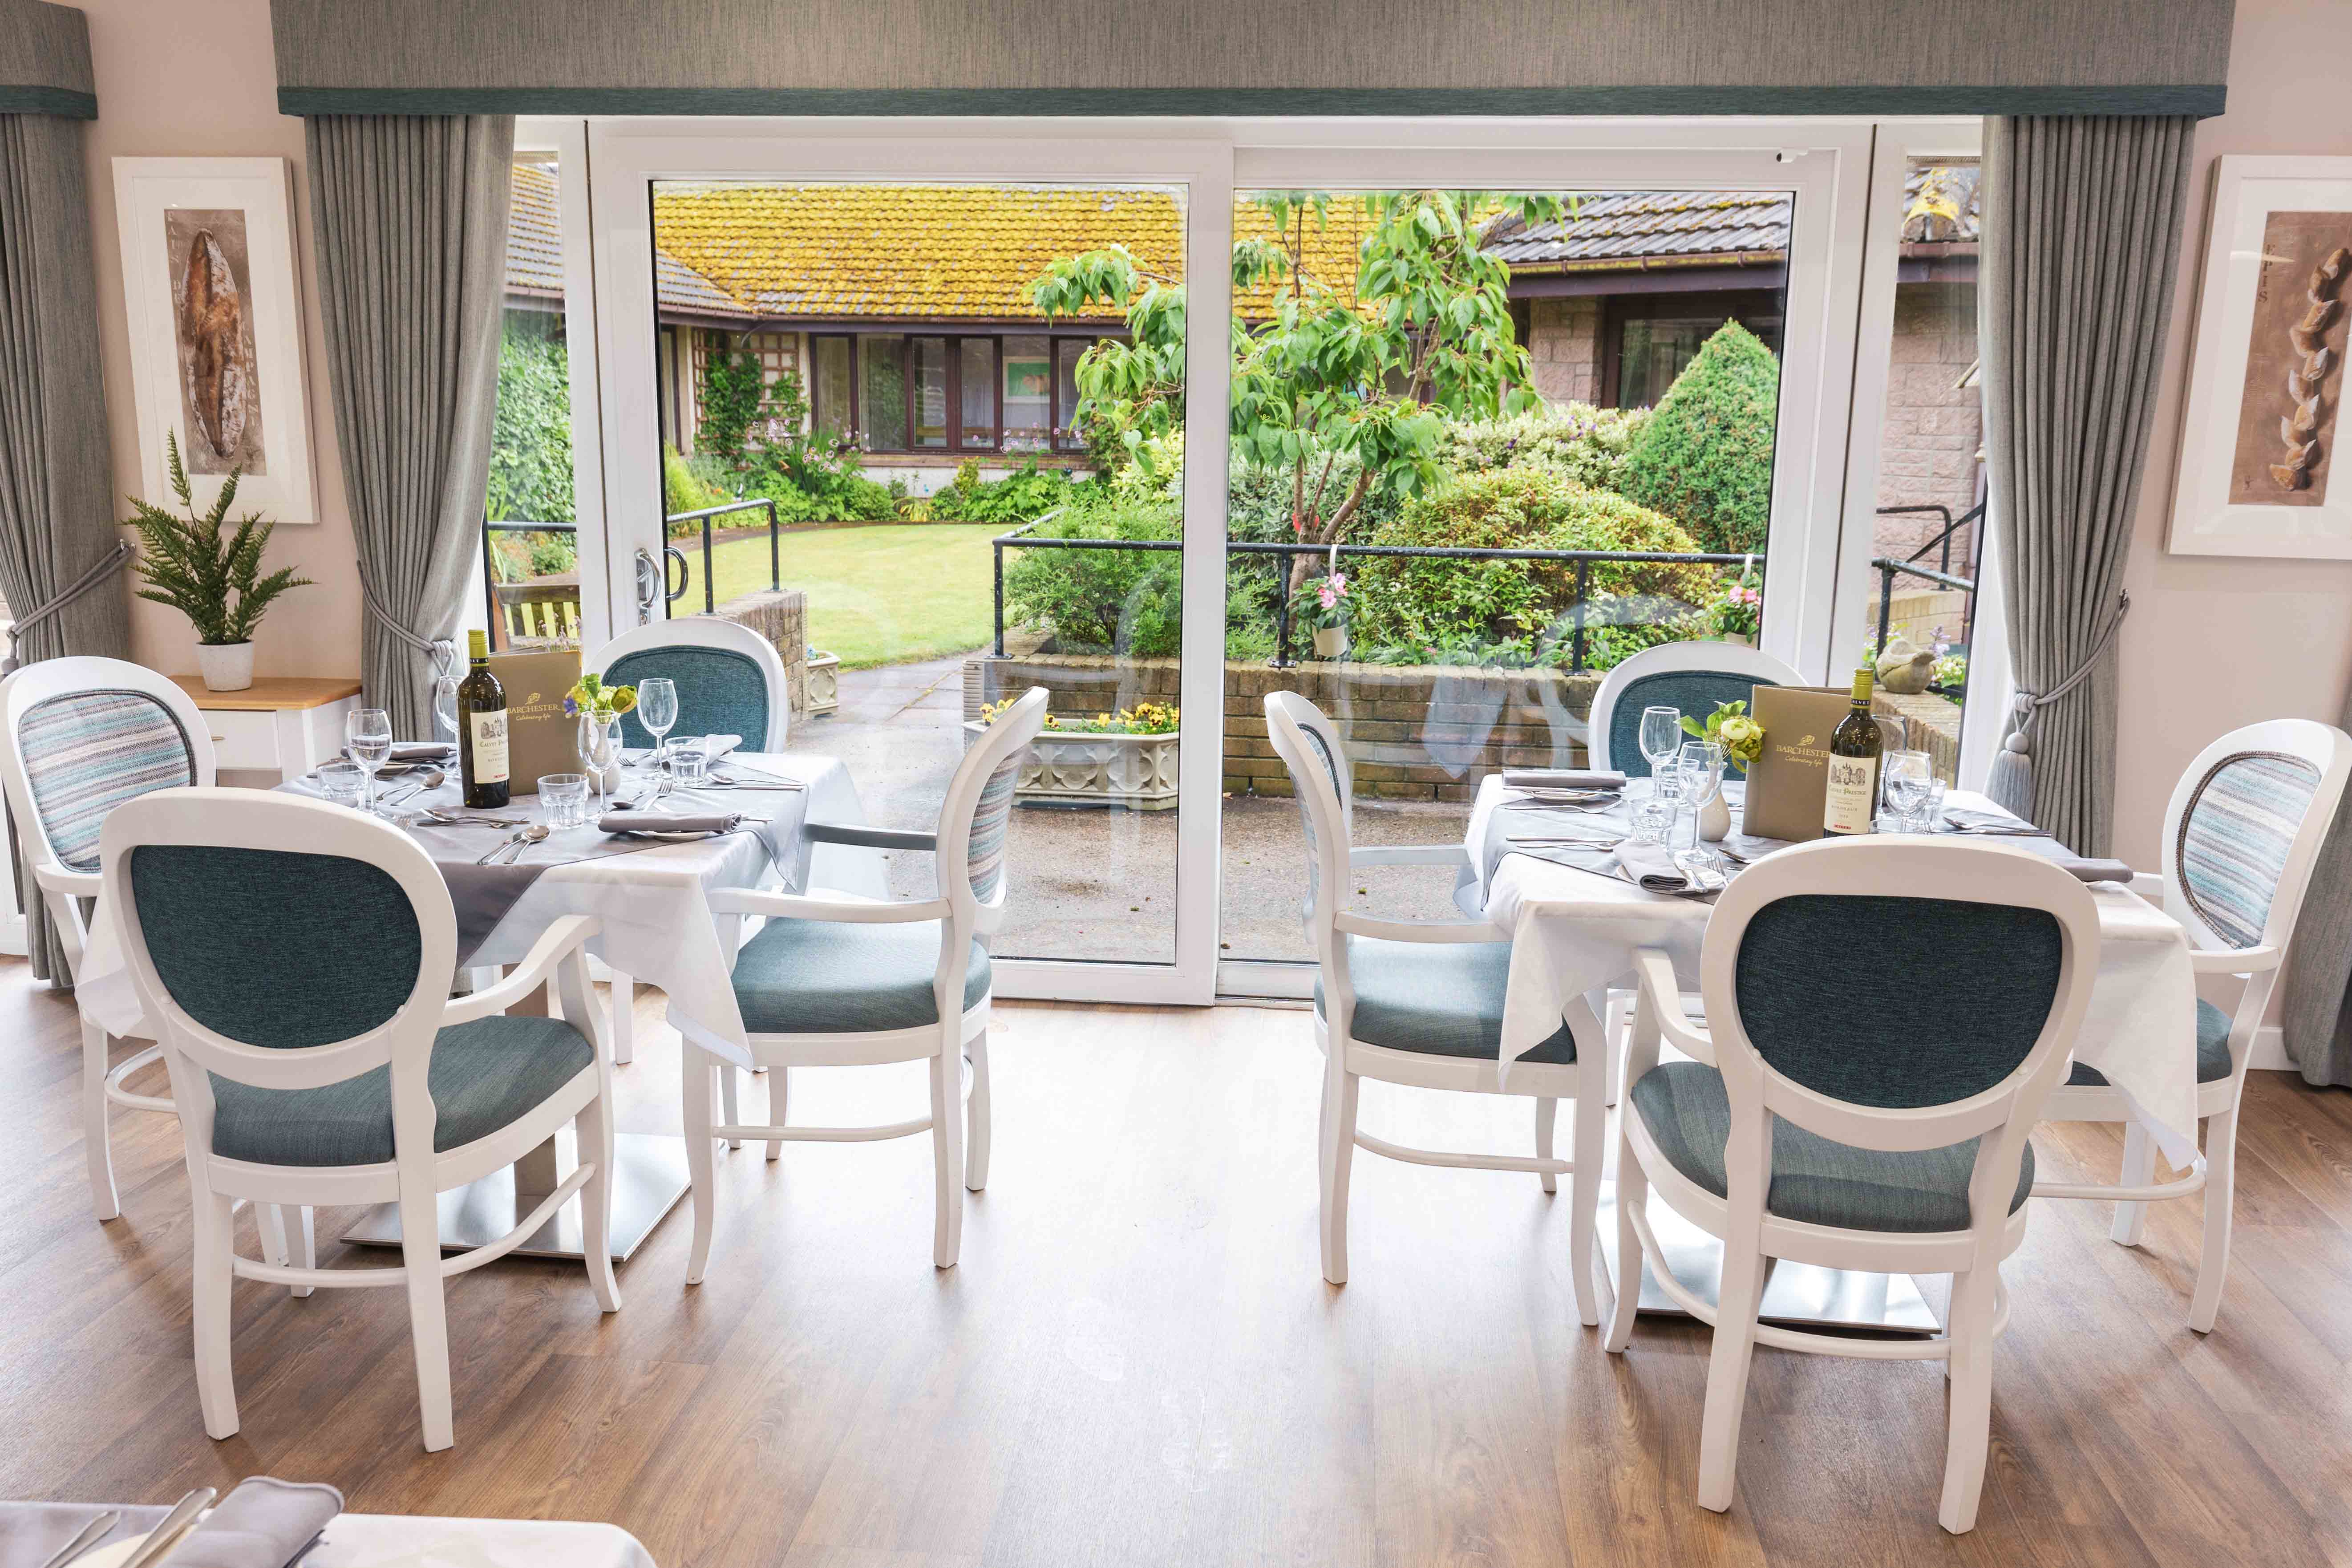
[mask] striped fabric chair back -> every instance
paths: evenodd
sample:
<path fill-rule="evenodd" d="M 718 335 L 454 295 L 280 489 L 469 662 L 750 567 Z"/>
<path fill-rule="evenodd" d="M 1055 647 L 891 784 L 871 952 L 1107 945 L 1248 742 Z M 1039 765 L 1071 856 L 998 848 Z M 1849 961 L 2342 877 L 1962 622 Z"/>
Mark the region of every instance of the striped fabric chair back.
<path fill-rule="evenodd" d="M 161 789 L 191 785 L 197 782 L 194 746 L 176 715 L 159 700 L 142 691 L 93 689 L 51 697 L 26 710 L 18 729 L 18 743 L 41 826 L 60 863 L 74 871 L 93 872 L 100 868 L 100 836 L 107 815 L 121 802 Z"/>
<path fill-rule="evenodd" d="M 1003 881 L 1005 843 L 1018 773 L 1027 753 L 1015 753 L 992 771 L 979 795 L 967 844 L 967 875 L 974 898 L 984 904 L 993 897 Z"/>
<path fill-rule="evenodd" d="M 2233 948 L 2259 946 L 2297 834 L 2321 783 L 2321 770 L 2307 759 L 2282 752 L 2246 752 L 2226 756 L 2209 768 L 2196 784 L 2179 823 L 2175 848 L 2182 898 L 2212 933 Z"/>

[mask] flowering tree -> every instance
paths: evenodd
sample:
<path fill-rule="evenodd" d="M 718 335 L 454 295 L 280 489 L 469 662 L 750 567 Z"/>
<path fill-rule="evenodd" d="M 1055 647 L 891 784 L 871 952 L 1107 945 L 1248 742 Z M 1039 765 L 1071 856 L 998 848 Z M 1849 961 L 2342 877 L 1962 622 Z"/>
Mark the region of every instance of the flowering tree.
<path fill-rule="evenodd" d="M 1564 198 L 1428 189 L 1363 195 L 1368 225 L 1349 290 L 1312 271 L 1307 258 L 1308 226 L 1326 228 L 1333 197 L 1322 192 L 1270 192 L 1256 196 L 1277 237 L 1237 240 L 1230 260 L 1235 297 L 1272 285 L 1275 291 L 1267 320 L 1230 321 L 1234 365 L 1231 428 L 1234 449 L 1252 461 L 1289 474 L 1293 535 L 1317 544 L 1339 542 L 1369 495 L 1405 498 L 1439 479 L 1445 415 L 1477 419 L 1536 407 L 1530 362 L 1515 338 L 1507 303 L 1508 267 L 1479 248 L 1484 218 L 1504 211 L 1532 224 L 1559 216 Z M 1030 286 L 1033 301 L 1051 317 L 1108 306 L 1125 312 L 1129 341 L 1097 342 L 1078 362 L 1079 418 L 1111 431 L 1129 454 L 1148 464 L 1147 440 L 1182 426 L 1185 319 L 1182 284 L 1145 271 L 1123 246 L 1059 260 Z"/>

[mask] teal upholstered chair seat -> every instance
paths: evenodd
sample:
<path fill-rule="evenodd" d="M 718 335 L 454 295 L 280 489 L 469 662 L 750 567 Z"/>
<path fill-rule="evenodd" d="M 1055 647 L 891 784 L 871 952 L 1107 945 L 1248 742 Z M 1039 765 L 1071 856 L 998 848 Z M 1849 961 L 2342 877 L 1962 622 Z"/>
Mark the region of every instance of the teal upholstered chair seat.
<path fill-rule="evenodd" d="M 1460 1058 L 1499 1058 L 1510 942 L 1423 943 L 1347 935 L 1349 973 L 1358 994 L 1349 1031 L 1355 1039 L 1385 1048 Z M 1565 1026 L 1518 1060 L 1562 1066 L 1575 1062 L 1574 1038 Z M 1313 997 L 1318 1017 L 1325 1010 L 1324 992 L 1318 978 Z"/>
<path fill-rule="evenodd" d="M 593 1063 L 593 1046 L 572 1025 L 550 1017 L 499 1016 L 439 1029 L 430 1061 L 427 1082 L 437 1111 L 434 1145 L 436 1153 L 455 1149 L 499 1131 L 538 1106 Z M 318 1089 L 289 1090 L 257 1088 L 211 1075 L 216 1110 L 212 1151 L 219 1157 L 281 1166 L 333 1166 L 388 1163 L 394 1158 L 389 1068 L 379 1068 Z"/>
<path fill-rule="evenodd" d="M 2197 1001 L 2196 1022 L 2197 1079 L 2200 1084 L 2219 1081 L 2230 1076 L 2232 1067 L 2229 1047 L 2230 1017 L 2216 1005 L 2201 998 Z M 2077 1061 L 2071 1066 L 2068 1086 L 2104 1086 L 2109 1082 L 2096 1068 Z"/>
<path fill-rule="evenodd" d="M 771 921 L 740 950 L 733 973 L 734 990 L 746 1028 L 754 1034 L 848 1034 L 935 1026 L 940 1023 L 933 989 L 942 940 L 939 921 L 877 924 L 782 918 Z M 962 1003 L 967 1012 L 990 994 L 990 956 L 978 941 L 972 942 Z"/>
<path fill-rule="evenodd" d="M 1937 1232 L 1966 1229 L 1969 1223 L 1967 1190 L 1975 1165 L 1976 1141 L 1918 1152 L 1874 1151 L 1842 1144 L 1775 1119 L 1768 1209 L 1773 1215 L 1802 1223 L 1882 1232 Z M 1662 1063 L 1643 1076 L 1632 1088 L 1632 1103 L 1661 1153 L 1681 1174 L 1719 1197 L 1728 1196 L 1725 1157 L 1731 1117 L 1723 1079 L 1715 1068 L 1695 1061 Z M 2036 1162 L 2030 1142 L 2025 1147 L 2010 1213 L 2022 1205 L 2032 1189 Z"/>
<path fill-rule="evenodd" d="M 672 733 L 684 738 L 720 733 L 740 735 L 746 752 L 766 751 L 771 704 L 766 674 L 751 658 L 731 649 L 679 644 L 635 650 L 614 659 L 603 677 L 607 685 L 634 685 L 649 679 L 669 679 L 677 684 L 679 712 Z M 629 747 L 647 747 L 654 742 L 634 711 L 620 717 L 624 742 Z"/>

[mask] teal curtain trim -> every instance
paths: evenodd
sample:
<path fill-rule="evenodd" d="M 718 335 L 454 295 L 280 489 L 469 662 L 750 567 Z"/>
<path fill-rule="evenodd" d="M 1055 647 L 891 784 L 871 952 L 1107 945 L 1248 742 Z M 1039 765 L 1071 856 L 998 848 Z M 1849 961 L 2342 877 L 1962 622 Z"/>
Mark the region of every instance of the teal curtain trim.
<path fill-rule="evenodd" d="M 908 116 L 1254 116 L 1945 115 L 2218 116 L 2225 110 L 2226 86 L 2210 85 L 1741 87 L 1633 86 L 1489 89 L 854 89 L 502 87 L 499 88 L 280 87 L 280 113 L 300 116 L 341 114 L 445 115 L 467 114 Z"/>
<path fill-rule="evenodd" d="M 0 84 L 0 112 L 48 114 L 65 118 L 93 120 L 98 117 L 98 102 L 93 93 L 58 87 L 19 84 Z"/>

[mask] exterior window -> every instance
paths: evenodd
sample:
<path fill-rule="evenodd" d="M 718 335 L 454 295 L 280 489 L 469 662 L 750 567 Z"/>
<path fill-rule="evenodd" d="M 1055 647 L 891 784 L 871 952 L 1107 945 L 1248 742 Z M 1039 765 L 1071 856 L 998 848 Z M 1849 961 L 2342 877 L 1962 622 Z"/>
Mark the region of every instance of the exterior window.
<path fill-rule="evenodd" d="M 1041 450 L 1049 446 L 1053 423 L 1053 398 L 1051 349 L 1053 340 L 1042 335 L 1007 337 L 1003 340 L 1003 444 L 1007 450 Z"/>
<path fill-rule="evenodd" d="M 1780 346 L 1781 318 L 1777 312 L 1764 313 L 1744 310 L 1692 311 L 1685 306 L 1684 313 L 1627 314 L 1616 322 L 1613 349 L 1614 385 L 1613 405 L 1624 408 L 1654 406 L 1706 342 L 1728 320 L 1736 319 L 1778 353 Z"/>
<path fill-rule="evenodd" d="M 936 449 L 949 445 L 948 416 L 949 401 L 947 342 L 938 338 L 917 338 L 913 340 L 913 372 L 915 383 L 915 412 L 914 446 Z"/>
<path fill-rule="evenodd" d="M 1076 427 L 1074 414 L 1079 400 L 1076 372 L 1077 362 L 1089 345 L 1088 341 L 1074 338 L 1055 339 L 1056 395 L 1055 416 L 1055 444 L 1063 451 L 1083 451 L 1085 447 L 1083 437 Z"/>
<path fill-rule="evenodd" d="M 996 363 L 997 343 L 992 338 L 964 338 L 958 344 L 959 386 L 959 445 L 966 448 L 992 448 L 997 442 Z"/>
<path fill-rule="evenodd" d="M 867 335 L 858 339 L 858 365 L 863 444 L 867 450 L 907 450 L 908 427 L 906 367 L 907 339 L 897 336 Z"/>
<path fill-rule="evenodd" d="M 845 337 L 816 337 L 813 339 L 812 417 L 814 429 L 820 438 L 839 441 L 852 435 L 850 413 L 852 406 L 851 340 Z"/>

